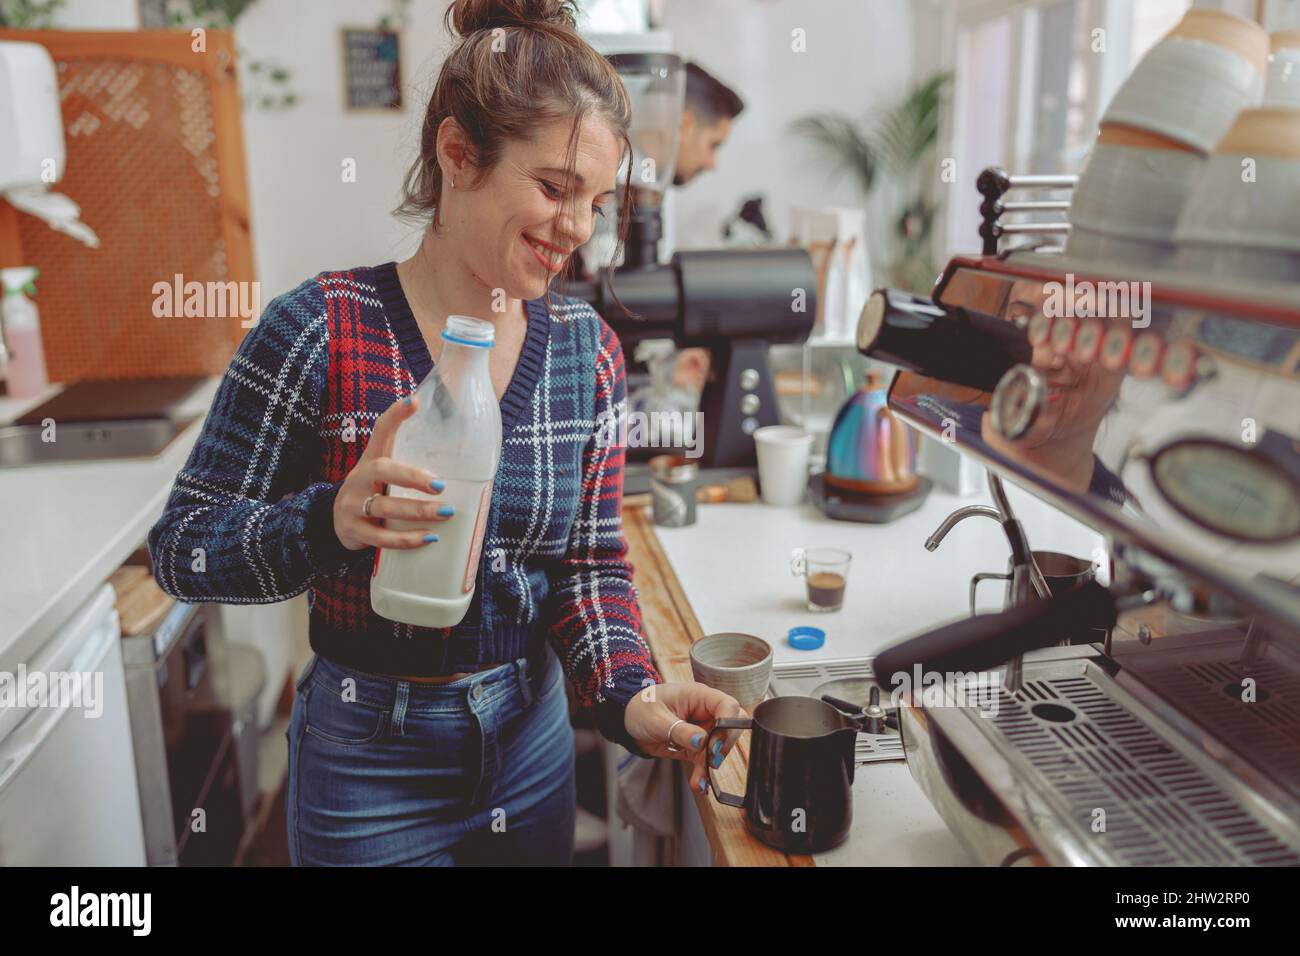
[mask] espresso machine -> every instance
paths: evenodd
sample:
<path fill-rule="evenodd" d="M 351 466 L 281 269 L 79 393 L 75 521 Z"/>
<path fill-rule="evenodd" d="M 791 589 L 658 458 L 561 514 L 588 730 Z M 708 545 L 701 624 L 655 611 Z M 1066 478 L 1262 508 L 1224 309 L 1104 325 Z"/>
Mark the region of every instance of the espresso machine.
<path fill-rule="evenodd" d="M 995 245 L 984 254 L 951 259 L 930 297 L 880 289 L 862 312 L 857 333 L 860 352 L 897 366 L 888 406 L 911 427 L 946 440 L 988 467 L 991 503 L 959 509 L 924 546 L 931 550 L 962 517 L 981 513 L 1003 524 L 1015 568 L 1005 610 L 949 623 L 888 648 L 873 660 L 880 685 L 897 688 L 898 717 L 909 771 L 970 855 L 989 865 L 1300 865 L 1300 354 L 1300 283 L 1247 282 L 1068 257 L 1040 245 L 1000 252 Z M 1014 483 L 1106 535 L 1106 585 L 1087 579 L 1058 591 L 1050 587 L 1007 500 L 1002 482 Z"/>
<path fill-rule="evenodd" d="M 755 471 L 754 430 L 779 422 L 779 409 L 768 357 L 769 345 L 805 341 L 815 323 L 817 282 L 810 254 L 801 248 L 715 249 L 678 251 L 666 265 L 659 262 L 659 243 L 663 232 L 662 201 L 674 173 L 686 74 L 681 57 L 666 53 L 617 53 L 608 57 L 621 75 L 632 102 L 632 192 L 630 206 L 620 211 L 627 224 L 623 263 L 615 269 L 601 270 L 593 279 L 568 284 L 565 292 L 588 300 L 616 332 L 629 359 L 642 339 L 672 339 L 676 345 L 706 347 L 712 356 L 710 375 L 700 398 L 703 430 L 699 463 L 705 479 L 716 480 Z M 629 464 L 625 476 L 626 493 L 644 490 L 649 476 L 645 465 Z M 664 447 L 627 449 L 630 463 L 674 450 Z"/>

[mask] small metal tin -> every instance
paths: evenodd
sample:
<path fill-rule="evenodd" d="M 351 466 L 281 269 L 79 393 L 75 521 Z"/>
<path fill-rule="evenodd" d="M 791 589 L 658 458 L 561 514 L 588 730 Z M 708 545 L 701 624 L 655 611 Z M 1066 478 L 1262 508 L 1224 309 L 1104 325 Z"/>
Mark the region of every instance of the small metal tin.
<path fill-rule="evenodd" d="M 654 524 L 667 527 L 680 527 L 692 525 L 696 522 L 696 496 L 699 477 L 698 463 L 677 455 L 659 455 L 650 460 Z"/>

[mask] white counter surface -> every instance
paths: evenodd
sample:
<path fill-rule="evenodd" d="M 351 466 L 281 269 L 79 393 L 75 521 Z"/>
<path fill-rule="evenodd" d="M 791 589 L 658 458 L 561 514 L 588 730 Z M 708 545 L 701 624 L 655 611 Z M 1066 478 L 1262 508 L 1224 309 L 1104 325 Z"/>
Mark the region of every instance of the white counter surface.
<path fill-rule="evenodd" d="M 723 504 L 698 507 L 695 526 L 655 530 L 705 634 L 735 630 L 760 636 L 773 645 L 777 663 L 870 656 L 903 638 L 968 614 L 968 584 L 978 571 L 1005 571 L 1008 549 L 1002 528 L 989 518 L 971 517 L 955 526 L 936 552 L 927 552 L 922 544 L 948 513 L 963 505 L 991 503 L 986 495 L 964 499 L 936 488 L 921 509 L 884 526 L 829 520 L 809 503 L 780 509 L 760 504 Z M 853 830 L 842 846 L 814 857 L 818 865 L 970 865 L 970 859 L 912 779 L 903 761 L 861 765 L 855 772 Z M 840 547 L 853 555 L 843 609 L 822 615 L 806 611 L 804 582 L 790 574 L 790 555 L 794 547 Z M 1019 489 L 1008 486 L 1008 494 L 1034 548 L 1095 557 L 1102 540 L 1096 533 Z M 784 637 L 790 627 L 811 624 L 827 631 L 826 645 L 816 652 L 790 648 Z M 980 610 L 995 610 L 1001 606 L 1002 582 L 981 585 Z"/>
<path fill-rule="evenodd" d="M 0 469 L 0 525 L 4 547 L 0 547 L 0 670 L 11 670 L 41 645 L 141 543 L 162 509 L 174 478 L 194 443 L 218 381 L 214 379 L 194 392 L 178 411 L 182 414 L 199 416 L 158 458 Z M 6 402 L 0 411 L 8 421 L 35 403 Z"/>

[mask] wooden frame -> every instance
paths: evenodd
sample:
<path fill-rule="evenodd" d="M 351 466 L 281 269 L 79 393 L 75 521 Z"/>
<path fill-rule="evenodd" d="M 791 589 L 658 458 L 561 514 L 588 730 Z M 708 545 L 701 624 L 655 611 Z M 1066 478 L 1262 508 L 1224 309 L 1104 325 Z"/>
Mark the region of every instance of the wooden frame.
<path fill-rule="evenodd" d="M 163 30 L 100 32 L 79 32 L 55 30 L 0 30 L 0 40 L 36 43 L 46 47 L 56 62 L 81 58 L 155 62 L 178 66 L 206 75 L 212 99 L 214 125 L 222 130 L 215 151 L 222 188 L 221 232 L 225 245 L 230 280 L 252 282 L 255 278 L 242 125 L 242 107 L 238 83 L 235 40 L 232 31 L 205 30 L 205 51 L 201 55 L 192 50 L 193 34 L 187 30 Z M 0 202 L 0 266 L 25 265 L 17 225 L 18 213 L 6 202 Z"/>

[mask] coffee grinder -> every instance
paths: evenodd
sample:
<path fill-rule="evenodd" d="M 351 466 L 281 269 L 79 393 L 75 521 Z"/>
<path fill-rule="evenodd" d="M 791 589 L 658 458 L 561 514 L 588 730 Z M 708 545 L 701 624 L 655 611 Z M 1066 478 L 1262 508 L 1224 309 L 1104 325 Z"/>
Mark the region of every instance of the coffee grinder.
<path fill-rule="evenodd" d="M 640 340 L 671 338 L 679 347 L 700 346 L 711 351 L 711 371 L 699 404 L 703 415 L 702 480 L 755 472 L 756 457 L 752 433 L 761 426 L 779 423 L 779 411 L 768 360 L 769 344 L 804 341 L 815 325 L 817 281 L 809 253 L 801 248 L 689 250 L 677 252 L 668 264 L 659 263 L 663 196 L 674 174 L 685 82 L 682 58 L 668 53 L 622 53 L 608 56 L 622 77 L 632 101 L 633 188 L 631 208 L 620 212 L 629 217 L 624 263 L 612 271 L 603 269 L 594 279 L 570 284 L 566 292 L 588 300 L 620 337 L 626 357 Z M 630 494 L 645 483 L 644 468 L 628 467 L 624 489 Z M 643 461 L 672 448 L 628 448 L 629 461 Z"/>

